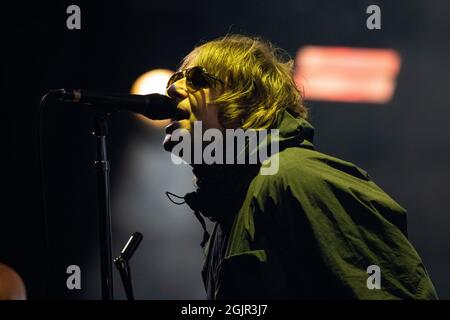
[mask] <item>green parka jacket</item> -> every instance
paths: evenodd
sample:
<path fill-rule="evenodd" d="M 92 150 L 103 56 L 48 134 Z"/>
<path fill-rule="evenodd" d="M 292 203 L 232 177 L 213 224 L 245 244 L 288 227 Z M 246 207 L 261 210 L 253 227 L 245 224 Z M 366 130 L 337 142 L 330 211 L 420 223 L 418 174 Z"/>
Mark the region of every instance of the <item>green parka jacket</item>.
<path fill-rule="evenodd" d="M 211 237 L 204 248 L 205 260 L 202 272 L 208 299 L 438 299 L 434 287 L 418 254 L 407 238 L 406 211 L 372 181 L 367 173 L 353 164 L 316 151 L 313 145 L 314 128 L 305 120 L 297 118 L 285 111 L 278 121 L 280 147 L 278 172 L 274 175 L 261 175 L 258 167 L 237 165 L 202 168 L 194 168 L 194 173 L 198 178 L 198 189 L 187 202 L 193 209 L 216 222 Z"/>

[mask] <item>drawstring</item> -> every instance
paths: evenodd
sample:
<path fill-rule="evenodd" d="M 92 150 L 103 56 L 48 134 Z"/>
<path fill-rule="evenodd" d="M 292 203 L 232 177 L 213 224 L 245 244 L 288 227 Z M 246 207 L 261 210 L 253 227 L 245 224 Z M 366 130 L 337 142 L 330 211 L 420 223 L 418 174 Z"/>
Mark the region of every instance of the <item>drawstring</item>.
<path fill-rule="evenodd" d="M 203 249 L 208 240 L 209 240 L 210 236 L 207 230 L 205 220 L 201 215 L 201 214 L 198 208 L 199 206 L 198 200 L 197 196 L 198 196 L 196 192 L 192 192 L 187 194 L 183 197 L 177 195 L 170 192 L 166 191 L 166 195 L 171 202 L 177 205 L 181 205 L 185 203 L 193 210 L 196 217 L 198 219 L 202 226 L 204 232 L 203 235 L 203 239 L 200 245 Z M 172 197 L 178 199 L 184 201 L 176 201 L 172 199 Z"/>
<path fill-rule="evenodd" d="M 171 202 L 177 205 L 181 205 L 185 203 L 186 203 L 186 200 L 185 202 L 184 197 L 179 196 L 170 192 L 166 191 L 166 195 Z M 178 202 L 174 201 L 171 197 L 174 197 L 178 199 L 183 199 L 183 202 Z"/>

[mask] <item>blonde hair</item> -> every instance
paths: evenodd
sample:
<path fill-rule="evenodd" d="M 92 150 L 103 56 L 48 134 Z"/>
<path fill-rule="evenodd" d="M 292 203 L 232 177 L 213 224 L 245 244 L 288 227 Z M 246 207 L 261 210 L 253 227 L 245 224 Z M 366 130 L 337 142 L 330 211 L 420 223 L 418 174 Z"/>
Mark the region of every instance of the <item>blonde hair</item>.
<path fill-rule="evenodd" d="M 183 59 L 179 69 L 182 70 L 190 66 L 202 66 L 212 75 L 224 81 L 225 85 L 221 94 L 211 102 L 219 107 L 219 121 L 225 128 L 262 129 L 267 129 L 274 126 L 280 112 L 289 109 L 296 117 L 308 118 L 308 111 L 303 102 L 302 94 L 297 88 L 292 77 L 293 61 L 282 49 L 276 47 L 269 42 L 261 39 L 239 35 L 227 35 L 227 36 L 207 42 L 195 48 Z"/>

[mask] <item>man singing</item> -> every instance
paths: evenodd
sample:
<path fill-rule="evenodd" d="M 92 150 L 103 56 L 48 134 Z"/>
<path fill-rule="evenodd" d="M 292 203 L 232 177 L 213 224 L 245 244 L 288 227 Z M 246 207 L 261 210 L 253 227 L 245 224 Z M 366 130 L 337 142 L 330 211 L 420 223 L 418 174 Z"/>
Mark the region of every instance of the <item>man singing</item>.
<path fill-rule="evenodd" d="M 205 229 L 204 248 L 206 256 L 202 272 L 208 299 L 437 299 L 437 295 L 420 257 L 407 238 L 406 210 L 376 185 L 365 171 L 351 163 L 318 152 L 313 145 L 314 129 L 308 121 L 308 111 L 292 77 L 292 60 L 281 55 L 281 50 L 260 39 L 237 35 L 230 35 L 199 45 L 183 59 L 178 72 L 173 75 L 167 84 L 167 94 L 178 102 L 178 108 L 190 113 L 190 119 L 172 122 L 166 129 L 167 134 L 163 144 L 166 150 L 173 151 L 180 141 L 174 138 L 174 133 L 181 129 L 191 134 L 191 142 L 201 139 L 194 129 L 195 124 L 202 123 L 201 134 L 212 128 L 224 133 L 228 128 L 257 131 L 278 129 L 276 136 L 269 136 L 270 140 L 277 143 L 278 149 L 269 159 L 252 164 L 242 164 L 219 161 L 213 164 L 193 161 L 192 156 L 183 157 L 192 164 L 197 190 L 184 196 L 185 201 L 195 212 Z M 277 170 L 272 174 L 260 174 L 265 162 L 273 161 L 276 156 Z M 214 230 L 208 241 L 203 216 L 215 222 Z M 243 151 L 248 154 L 255 152 L 247 143 Z M 267 141 L 258 141 L 256 149 L 267 145 Z M 223 158 L 232 150 L 224 147 Z M 206 148 L 208 143 L 202 141 L 202 147 Z"/>

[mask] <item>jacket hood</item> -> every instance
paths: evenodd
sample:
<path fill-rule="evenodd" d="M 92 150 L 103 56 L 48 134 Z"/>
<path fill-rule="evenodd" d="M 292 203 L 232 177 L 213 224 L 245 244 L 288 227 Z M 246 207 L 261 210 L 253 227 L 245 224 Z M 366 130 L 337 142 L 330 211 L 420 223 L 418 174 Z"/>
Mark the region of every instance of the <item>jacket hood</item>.
<path fill-rule="evenodd" d="M 277 126 L 279 130 L 279 137 L 280 145 L 284 145 L 285 148 L 292 143 L 298 143 L 297 147 L 298 146 L 307 147 L 305 148 L 314 149 L 313 145 L 313 141 L 315 129 L 308 121 L 302 118 L 298 118 L 293 116 L 290 112 L 286 110 L 282 113 Z"/>
<path fill-rule="evenodd" d="M 270 141 L 272 142 L 277 141 L 279 145 L 279 152 L 289 147 L 301 147 L 315 150 L 314 149 L 313 142 L 315 129 L 308 121 L 302 118 L 298 118 L 291 114 L 288 110 L 284 110 L 280 115 L 276 124 L 274 128 L 279 130 L 277 136 L 270 135 Z M 259 143 L 257 149 L 261 148 L 268 142 Z"/>
<path fill-rule="evenodd" d="M 258 158 L 257 164 L 227 164 L 193 165 L 193 172 L 197 180 L 196 183 L 199 191 L 203 189 L 210 193 L 220 193 L 221 195 L 228 194 L 223 189 L 227 188 L 241 192 L 239 186 L 243 183 L 245 188 L 253 177 L 257 175 L 261 164 Z M 244 152 L 250 154 L 260 151 L 261 148 L 266 147 L 270 143 L 278 142 L 278 146 L 279 152 L 289 147 L 301 147 L 310 149 L 314 149 L 313 143 L 314 133 L 314 128 L 307 120 L 294 117 L 289 111 L 285 110 L 279 114 L 274 130 L 278 128 L 278 134 L 274 135 L 269 132 L 263 141 L 259 141 L 251 151 L 248 143 L 240 153 Z"/>
<path fill-rule="evenodd" d="M 201 223 L 207 235 L 205 224 L 199 213 L 213 221 L 225 222 L 229 221 L 233 221 L 234 215 L 239 209 L 245 197 L 249 186 L 254 177 L 258 174 L 261 164 L 258 158 L 257 164 L 223 164 L 201 165 L 193 165 L 193 172 L 196 178 L 196 191 L 188 193 L 184 197 L 185 202 L 190 206 Z M 262 148 L 266 148 L 269 142 L 278 142 L 279 152 L 289 147 L 301 147 L 310 149 L 314 149 L 313 142 L 314 132 L 314 128 L 307 120 L 293 116 L 289 111 L 285 110 L 279 116 L 274 129 L 278 129 L 278 135 L 267 134 L 266 139 L 257 143 L 255 148 L 250 151 L 248 143 L 240 153 L 245 152 L 251 154 L 258 152 Z M 207 236 L 205 236 L 202 245 L 206 242 Z"/>
<path fill-rule="evenodd" d="M 278 130 L 277 134 L 273 134 L 272 130 L 269 130 L 265 139 L 256 143 L 255 148 L 250 149 L 252 144 L 248 144 L 238 153 L 237 158 L 244 153 L 251 155 L 260 152 L 262 148 L 267 148 L 269 144 L 278 143 L 278 152 L 290 147 L 301 147 L 314 150 L 313 140 L 315 129 L 307 120 L 293 116 L 288 110 L 284 110 L 279 116 L 274 129 Z M 256 164 L 229 164 L 193 165 L 193 172 L 197 179 L 197 186 L 201 189 L 203 181 L 216 182 L 222 182 L 234 178 L 244 170 L 248 170 L 252 167 L 261 167 L 260 158 Z"/>

